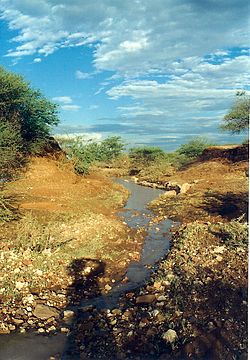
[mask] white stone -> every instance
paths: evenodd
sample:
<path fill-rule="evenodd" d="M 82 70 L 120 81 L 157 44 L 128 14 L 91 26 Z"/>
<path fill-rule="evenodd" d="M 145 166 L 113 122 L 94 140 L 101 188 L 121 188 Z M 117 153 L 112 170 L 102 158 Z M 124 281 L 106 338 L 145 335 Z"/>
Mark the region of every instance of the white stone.
<path fill-rule="evenodd" d="M 171 344 L 175 342 L 178 338 L 177 334 L 175 330 L 169 329 L 169 330 L 165 332 L 162 336 L 162 337 L 166 342 L 171 343 Z"/>

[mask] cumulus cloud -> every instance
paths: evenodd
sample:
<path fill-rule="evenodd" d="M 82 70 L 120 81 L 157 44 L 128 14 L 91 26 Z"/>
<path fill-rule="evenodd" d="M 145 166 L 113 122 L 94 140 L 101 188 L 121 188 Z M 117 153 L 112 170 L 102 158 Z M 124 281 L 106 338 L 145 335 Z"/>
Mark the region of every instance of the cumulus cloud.
<path fill-rule="evenodd" d="M 244 0 L 209 0 L 205 1 L 191 0 L 99 0 L 97 5 L 93 1 L 72 0 L 71 2 L 64 0 L 0 0 L 1 18 L 7 21 L 9 28 L 18 33 L 12 40 L 12 47 L 5 56 L 17 59 L 29 55 L 34 55 L 34 63 L 62 48 L 70 47 L 89 46 L 92 50 L 94 72 L 88 73 L 77 69 L 74 77 L 80 80 L 87 79 L 102 71 L 111 71 L 108 78 L 100 84 L 94 95 L 105 94 L 113 101 L 117 101 L 117 108 L 124 122 L 132 118 L 137 125 L 133 130 L 142 133 L 141 124 L 152 123 L 157 124 L 157 131 L 172 131 L 172 127 L 176 129 L 187 128 L 195 121 L 202 125 L 196 132 L 222 118 L 231 103 L 236 89 L 248 88 L 249 84 L 248 27 L 250 4 Z M 80 109 L 80 105 L 74 105 L 70 96 L 53 98 L 62 104 L 61 108 L 66 111 L 76 111 Z M 128 125 L 121 128 L 128 131 Z M 147 131 L 152 134 L 152 126 Z M 162 122 L 167 125 L 162 129 Z"/>
<path fill-rule="evenodd" d="M 229 48 L 248 46 L 248 22 L 249 4 L 244 0 L 221 0 L 216 2 L 211 0 L 202 3 L 196 0 L 159 0 L 155 1 L 127 0 L 120 1 L 108 0 L 100 0 L 97 7 L 95 2 L 76 0 L 69 2 L 65 0 L 37 0 L 33 1 L 5 0 L 1 2 L 2 18 L 8 21 L 10 28 L 19 32 L 18 36 L 12 40 L 19 44 L 8 52 L 8 56 L 15 57 L 36 54 L 47 56 L 62 47 L 89 45 L 94 45 L 94 64 L 98 70 L 111 70 L 132 76 L 153 71 L 166 71 L 170 63 L 176 59 L 196 56 L 201 57 L 210 53 L 224 54 Z"/>

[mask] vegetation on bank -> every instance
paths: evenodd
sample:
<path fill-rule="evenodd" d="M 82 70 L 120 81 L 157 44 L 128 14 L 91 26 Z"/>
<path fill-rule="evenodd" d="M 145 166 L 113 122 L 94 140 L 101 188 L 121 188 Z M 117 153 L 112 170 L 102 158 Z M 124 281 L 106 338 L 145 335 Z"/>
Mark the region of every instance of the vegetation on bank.
<path fill-rule="evenodd" d="M 32 88 L 28 82 L 18 75 L 7 71 L 0 66 L 0 178 L 9 177 L 14 173 L 28 154 L 35 154 L 43 147 L 50 133 L 52 126 L 57 125 L 59 121 L 57 111 L 57 106 L 43 96 L 41 92 Z"/>

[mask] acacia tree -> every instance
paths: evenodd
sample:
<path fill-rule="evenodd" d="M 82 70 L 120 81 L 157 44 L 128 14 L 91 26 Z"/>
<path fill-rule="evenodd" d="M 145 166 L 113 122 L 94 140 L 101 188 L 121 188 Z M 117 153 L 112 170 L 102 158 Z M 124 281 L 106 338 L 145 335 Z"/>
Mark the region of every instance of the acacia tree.
<path fill-rule="evenodd" d="M 224 117 L 224 124 L 220 127 L 224 130 L 229 131 L 232 133 L 239 133 L 245 131 L 247 131 L 249 127 L 249 116 L 250 102 L 250 98 L 246 93 L 245 91 L 238 91 L 236 94 L 236 98 L 230 110 Z"/>

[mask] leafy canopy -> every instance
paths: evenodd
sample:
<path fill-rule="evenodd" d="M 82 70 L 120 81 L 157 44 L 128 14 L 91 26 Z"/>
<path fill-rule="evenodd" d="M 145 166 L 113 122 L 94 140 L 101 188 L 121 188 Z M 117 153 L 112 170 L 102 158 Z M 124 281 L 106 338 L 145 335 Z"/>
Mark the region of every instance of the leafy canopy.
<path fill-rule="evenodd" d="M 225 115 L 224 119 L 224 123 L 221 127 L 222 130 L 230 131 L 232 133 L 239 133 L 248 130 L 249 126 L 249 117 L 250 101 L 250 97 L 248 96 L 247 95 L 245 91 L 238 91 L 236 94 L 236 98 L 229 112 Z"/>
<path fill-rule="evenodd" d="M 163 159 L 165 157 L 165 153 L 161 148 L 157 147 L 144 146 L 144 147 L 131 148 L 129 151 L 129 156 L 134 164 L 138 165 L 142 165 L 146 166 L 159 159 Z"/>
<path fill-rule="evenodd" d="M 105 138 L 102 142 L 84 141 L 84 138 L 80 137 L 73 138 L 67 139 L 61 139 L 58 136 L 58 140 L 70 158 L 74 160 L 75 164 L 75 171 L 80 174 L 88 174 L 91 165 L 96 162 L 107 162 L 111 161 L 121 155 L 121 154 L 124 149 L 125 145 L 122 139 L 117 136 Z"/>
<path fill-rule="evenodd" d="M 39 90 L 32 89 L 29 84 L 19 75 L 6 71 L 4 68 L 0 67 L 0 118 L 1 124 L 9 124 L 15 131 L 19 131 L 25 147 L 29 150 L 30 144 L 47 137 L 50 132 L 51 126 L 58 125 L 57 106 L 44 97 Z"/>
<path fill-rule="evenodd" d="M 178 153 L 187 157 L 188 158 L 193 159 L 201 155 L 202 153 L 207 147 L 213 145 L 206 139 L 201 137 L 197 137 L 182 145 L 181 145 L 177 151 Z"/>

